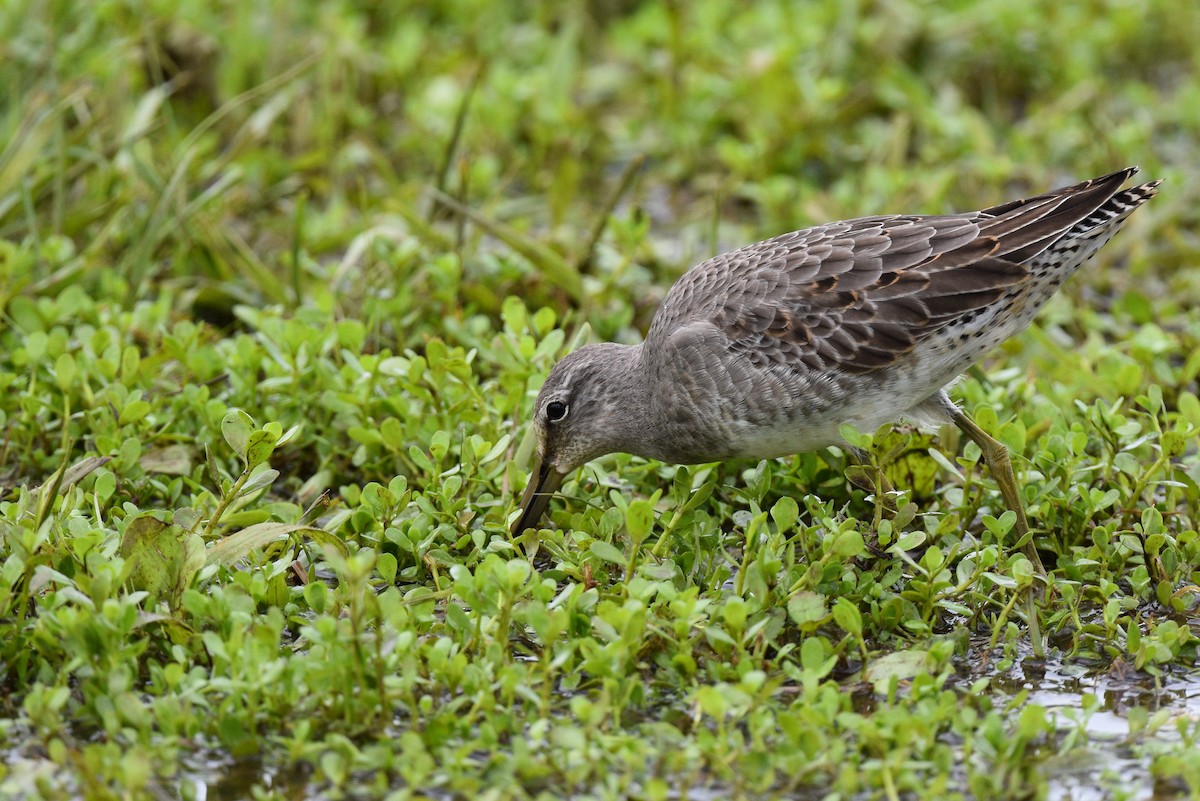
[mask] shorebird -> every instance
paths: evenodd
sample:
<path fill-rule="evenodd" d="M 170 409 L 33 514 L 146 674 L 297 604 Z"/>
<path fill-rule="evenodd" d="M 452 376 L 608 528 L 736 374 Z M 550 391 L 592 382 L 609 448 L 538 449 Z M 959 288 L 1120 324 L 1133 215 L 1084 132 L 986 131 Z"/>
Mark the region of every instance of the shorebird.
<path fill-rule="evenodd" d="M 537 525 L 565 476 L 596 457 L 619 451 L 672 463 L 705 463 L 737 458 L 771 458 L 837 445 L 850 450 L 839 433 L 845 423 L 870 433 L 886 422 L 906 420 L 925 425 L 952 422 L 979 446 L 1007 506 L 1016 513 L 1015 534 L 1026 540 L 1028 525 L 1007 449 L 968 418 L 948 396 L 945 387 L 986 352 L 1026 327 L 1043 304 L 1069 276 L 1111 239 L 1135 209 L 1155 195 L 1160 181 L 1120 188 L 1138 169 L 1133 167 L 1041 195 L 962 214 L 877 216 L 827 223 L 788 233 L 711 258 L 687 271 L 670 289 L 641 345 L 591 344 L 572 352 L 555 365 L 537 396 L 532 421 L 537 437 L 537 460 L 511 529 L 515 535 Z M 1030 539 L 1024 550 L 1040 572 L 1042 566 Z"/>

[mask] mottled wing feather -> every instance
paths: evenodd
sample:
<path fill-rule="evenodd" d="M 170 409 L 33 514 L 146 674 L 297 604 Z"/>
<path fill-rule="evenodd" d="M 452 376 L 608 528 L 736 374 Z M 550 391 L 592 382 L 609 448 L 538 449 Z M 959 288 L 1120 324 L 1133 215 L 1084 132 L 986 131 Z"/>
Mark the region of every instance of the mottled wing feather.
<path fill-rule="evenodd" d="M 1046 200 L 1050 200 L 1066 194 L 1080 194 L 1091 188 L 1099 185 L 1110 186 L 1114 189 L 1122 184 L 1138 171 L 1136 167 L 1128 167 L 1100 177 L 1087 180 L 1066 188 L 1052 191 L 1045 194 L 1010 201 L 983 209 L 980 213 L 989 217 L 1000 217 L 1023 206 L 1039 203 Z"/>
<path fill-rule="evenodd" d="M 1133 171 L 1127 170 L 1044 195 L 965 214 L 941 216 L 883 216 L 836 222 L 790 233 L 719 256 L 692 269 L 673 287 L 653 323 L 650 341 L 668 341 L 674 331 L 694 323 L 710 323 L 722 333 L 728 348 L 756 367 L 819 371 L 835 366 L 845 372 L 865 372 L 892 364 L 927 337 L 989 306 L 1031 279 L 1026 263 L 1106 203 Z"/>

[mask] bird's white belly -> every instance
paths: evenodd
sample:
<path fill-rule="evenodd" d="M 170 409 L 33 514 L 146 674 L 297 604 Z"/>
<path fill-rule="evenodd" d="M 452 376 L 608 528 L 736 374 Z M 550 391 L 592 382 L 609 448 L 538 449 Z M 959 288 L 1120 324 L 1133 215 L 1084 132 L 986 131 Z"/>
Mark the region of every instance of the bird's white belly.
<path fill-rule="evenodd" d="M 734 456 L 742 458 L 773 458 L 816 450 L 843 442 L 840 432 L 840 424 L 827 423 L 815 426 L 804 422 L 798 422 L 793 424 L 760 426 L 748 424 L 736 428 L 732 436 Z"/>

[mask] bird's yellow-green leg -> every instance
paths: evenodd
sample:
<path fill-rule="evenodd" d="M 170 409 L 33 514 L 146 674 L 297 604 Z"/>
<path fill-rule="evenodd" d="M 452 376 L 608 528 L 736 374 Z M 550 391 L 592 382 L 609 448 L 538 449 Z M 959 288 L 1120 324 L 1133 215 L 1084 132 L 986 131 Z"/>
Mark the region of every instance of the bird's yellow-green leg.
<path fill-rule="evenodd" d="M 1016 515 L 1015 531 L 1019 541 L 1028 537 L 1029 528 L 1007 447 L 986 433 L 953 403 L 949 401 L 948 410 L 952 421 L 973 441 L 978 445 L 1006 504 Z M 1043 658 L 1044 651 L 1035 599 L 1035 591 L 1031 585 L 1026 594 L 1026 613 L 1034 656 L 1039 659 Z M 1030 536 L 1021 548 L 1034 567 L 1036 575 L 1040 578 L 1045 576 L 1045 570 Z"/>
<path fill-rule="evenodd" d="M 1005 503 L 1016 514 L 1016 523 L 1014 527 L 1018 540 L 1025 539 L 1029 533 L 1029 528 L 1011 461 L 1007 447 L 989 435 L 956 406 L 952 405 L 951 419 L 966 435 L 980 447 L 983 457 L 994 477 Z M 1034 567 L 1039 576 L 1045 576 L 1045 571 L 1031 537 L 1023 546 L 1023 551 Z"/>

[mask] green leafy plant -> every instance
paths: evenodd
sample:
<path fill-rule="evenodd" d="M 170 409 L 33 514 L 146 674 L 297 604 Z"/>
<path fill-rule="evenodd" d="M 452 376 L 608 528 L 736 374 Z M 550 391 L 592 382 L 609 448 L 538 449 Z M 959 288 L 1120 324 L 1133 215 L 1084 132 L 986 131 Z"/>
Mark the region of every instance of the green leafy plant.
<path fill-rule="evenodd" d="M 184 3 L 11 3 L 0 6 L 0 80 L 8 93 L 0 139 L 0 796 L 20 798 L 302 797 L 664 798 L 1028 798 L 1083 788 L 1117 797 L 1200 795 L 1195 692 L 1200 594 L 1200 300 L 1195 243 L 1200 91 L 1194 66 L 1200 6 L 1175 2 L 772 3 L 664 2 L 365 4 L 332 0 L 263 5 Z M 671 280 L 713 252 L 816 222 L 882 212 L 974 209 L 1132 162 L 1166 181 L 1160 196 L 1021 333 L 952 388 L 980 425 L 1011 448 L 1046 579 L 1035 579 L 977 447 L 950 431 L 846 431 L 862 462 L 837 449 L 763 462 L 675 466 L 615 455 L 565 480 L 541 532 L 508 532 L 536 442 L 527 423 L 532 396 L 557 358 L 590 340 L 639 341 Z M 1044 659 L 1030 656 L 1031 626 L 1043 632 Z"/>

